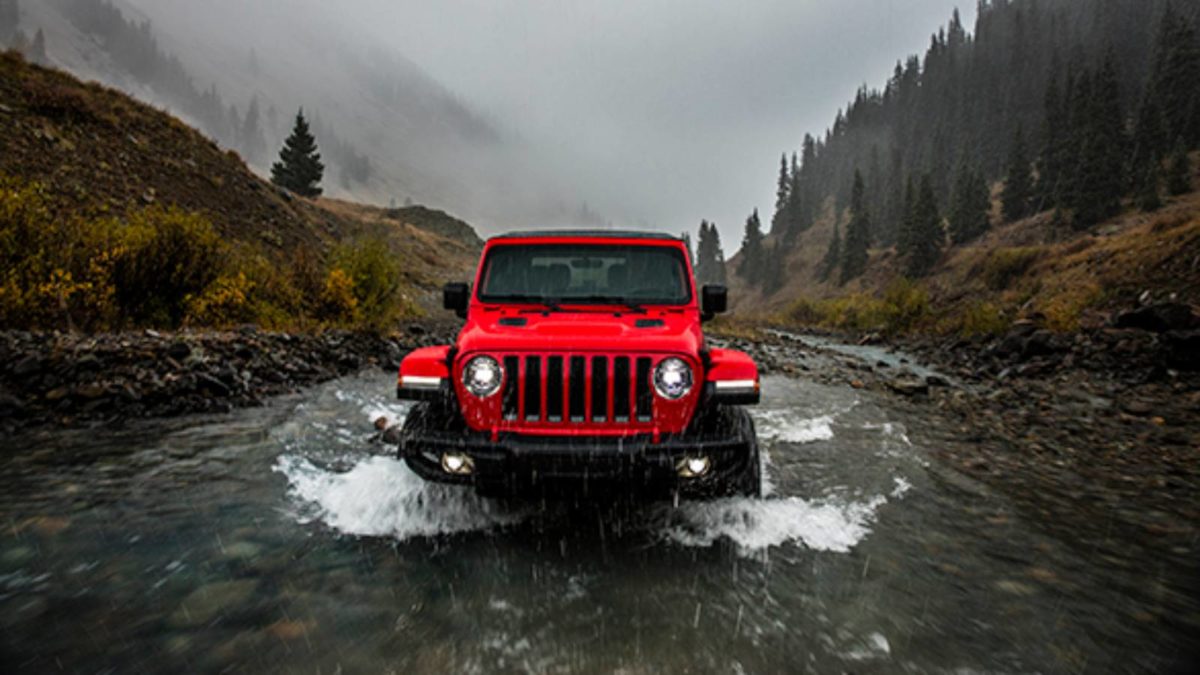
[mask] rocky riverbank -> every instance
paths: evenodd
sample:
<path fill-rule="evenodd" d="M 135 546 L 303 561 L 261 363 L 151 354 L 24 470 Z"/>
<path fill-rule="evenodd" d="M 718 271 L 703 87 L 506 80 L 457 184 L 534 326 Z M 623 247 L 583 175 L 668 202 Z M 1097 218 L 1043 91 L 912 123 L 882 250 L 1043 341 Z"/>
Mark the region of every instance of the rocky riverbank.
<path fill-rule="evenodd" d="M 1197 553 L 1200 524 L 1200 336 L 1195 310 L 1180 305 L 1155 305 L 1120 313 L 1103 323 L 1072 334 L 1053 333 L 1034 321 L 1019 322 L 1003 335 L 986 339 L 911 338 L 889 342 L 877 336 L 835 336 L 840 342 L 870 344 L 859 353 L 796 342 L 818 343 L 829 335 L 769 335 L 764 339 L 728 338 L 731 345 L 748 351 L 770 371 L 886 393 L 931 421 L 933 427 L 958 430 L 929 451 L 963 473 L 1005 493 L 1050 528 L 1070 530 L 1072 538 L 1100 548 L 1117 529 L 1126 530 L 1123 541 L 1143 541 L 1154 555 L 1186 556 Z M 909 361 L 932 367 L 926 371 Z"/>
<path fill-rule="evenodd" d="M 260 405 L 268 398 L 371 367 L 393 370 L 407 351 L 426 344 L 446 343 L 452 327 L 411 323 L 395 336 L 384 337 L 343 331 L 308 334 L 264 332 L 251 327 L 225 332 L 143 332 L 87 335 L 67 333 L 0 332 L 0 431 L 8 435 L 19 429 L 48 425 L 71 426 L 118 423 L 141 418 L 228 411 L 234 408 Z"/>

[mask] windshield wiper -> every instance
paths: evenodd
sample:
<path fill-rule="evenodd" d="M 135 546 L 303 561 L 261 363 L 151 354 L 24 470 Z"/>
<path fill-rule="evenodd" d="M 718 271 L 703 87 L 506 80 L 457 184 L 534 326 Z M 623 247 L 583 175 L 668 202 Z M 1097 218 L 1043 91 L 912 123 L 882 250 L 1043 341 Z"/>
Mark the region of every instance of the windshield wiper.
<path fill-rule="evenodd" d="M 646 309 L 641 304 L 625 298 L 620 298 L 612 296 L 596 295 L 568 299 L 570 302 L 577 301 L 582 303 L 595 304 L 610 304 L 622 306 L 626 308 L 631 312 L 640 313 L 646 313 Z"/>
<path fill-rule="evenodd" d="M 536 304 L 544 306 L 548 311 L 561 311 L 560 300 L 556 298 L 548 298 L 540 296 L 526 295 L 500 295 L 496 296 L 488 296 L 485 301 L 489 303 L 521 303 Z"/>

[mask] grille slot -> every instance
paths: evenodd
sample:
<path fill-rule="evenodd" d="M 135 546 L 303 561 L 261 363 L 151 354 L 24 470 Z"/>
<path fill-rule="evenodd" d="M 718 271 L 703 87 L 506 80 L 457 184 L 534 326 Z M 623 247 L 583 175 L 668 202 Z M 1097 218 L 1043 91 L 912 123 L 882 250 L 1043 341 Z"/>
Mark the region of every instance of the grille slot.
<path fill-rule="evenodd" d="M 520 359 L 516 356 L 508 356 L 503 359 L 503 366 L 505 374 L 502 408 L 502 413 L 505 420 L 512 421 L 518 419 L 519 409 L 519 383 L 521 379 L 520 372 Z"/>
<path fill-rule="evenodd" d="M 652 406 L 653 402 L 650 385 L 651 359 L 647 357 L 639 357 L 637 360 L 635 390 L 636 399 L 636 413 L 638 421 L 650 421 L 652 417 Z"/>
<path fill-rule="evenodd" d="M 583 422 L 586 409 L 586 359 L 582 356 L 572 356 L 570 360 L 568 386 L 568 414 L 570 422 Z"/>
<path fill-rule="evenodd" d="M 619 422 L 627 422 L 630 418 L 630 357 L 618 357 L 614 359 L 613 374 L 613 392 L 612 396 L 613 406 L 613 420 Z"/>
<path fill-rule="evenodd" d="M 563 422 L 564 395 L 563 356 L 550 356 L 547 360 L 546 387 L 546 417 L 548 422 Z"/>
<path fill-rule="evenodd" d="M 592 401 L 591 412 L 593 422 L 606 422 L 609 414 L 608 364 L 609 360 L 605 357 L 598 356 L 592 358 L 592 386 L 591 397 Z"/>
<path fill-rule="evenodd" d="M 525 359 L 525 373 L 522 379 L 524 386 L 524 417 L 526 421 L 537 421 L 541 420 L 542 400 L 541 393 L 542 389 L 541 362 L 540 357 L 530 356 Z"/>

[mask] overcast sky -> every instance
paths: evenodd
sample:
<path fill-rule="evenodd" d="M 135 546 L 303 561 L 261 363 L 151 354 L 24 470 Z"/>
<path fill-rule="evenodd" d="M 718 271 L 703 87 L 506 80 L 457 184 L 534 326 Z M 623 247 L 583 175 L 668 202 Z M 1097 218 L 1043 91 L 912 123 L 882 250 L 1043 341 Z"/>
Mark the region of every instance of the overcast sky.
<path fill-rule="evenodd" d="M 672 231 L 695 230 L 701 217 L 719 222 L 727 254 L 736 248 L 746 215 L 757 206 L 769 220 L 780 151 L 797 149 L 805 132 L 822 133 L 861 84 L 882 85 L 897 59 L 926 48 L 931 34 L 947 21 L 956 4 L 962 4 L 964 24 L 973 26 L 975 0 L 353 0 L 250 0 L 268 11 L 302 12 L 350 40 L 385 43 L 415 63 L 507 133 L 521 138 L 533 164 L 546 165 L 565 204 L 585 201 L 617 225 L 643 225 Z M 259 51 L 304 47 L 286 36 L 254 35 Z M 188 4 L 181 0 L 128 0 L 146 8 Z M 213 3 L 215 13 L 241 13 L 238 2 Z M 476 222 L 483 232 L 495 232 L 494 224 Z"/>
<path fill-rule="evenodd" d="M 574 178 L 587 184 L 580 188 L 612 219 L 675 230 L 694 229 L 702 217 L 718 221 L 728 253 L 735 248 L 745 216 L 757 206 L 766 219 L 773 207 L 773 186 L 780 151 L 797 147 L 805 131 L 822 133 L 860 84 L 881 85 L 898 57 L 925 50 L 930 37 L 960 3 L 965 25 L 974 25 L 974 2 L 967 0 L 635 0 L 441 0 L 437 1 L 345 0 L 340 4 L 363 7 L 364 28 L 376 33 L 478 108 L 535 144 L 545 144 L 580 162 Z"/>

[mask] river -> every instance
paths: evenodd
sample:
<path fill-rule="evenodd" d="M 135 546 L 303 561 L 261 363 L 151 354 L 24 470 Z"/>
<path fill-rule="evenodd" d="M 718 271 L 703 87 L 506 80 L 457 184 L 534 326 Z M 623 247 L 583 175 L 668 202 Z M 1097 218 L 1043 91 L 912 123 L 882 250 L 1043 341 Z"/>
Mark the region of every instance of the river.
<path fill-rule="evenodd" d="M 120 431 L 54 431 L 3 440 L 0 508 L 0 663 L 29 672 L 295 671 L 299 672 L 856 673 L 1162 672 L 1187 649 L 1199 609 L 1172 571 L 1150 562 L 1099 558 L 988 489 L 935 462 L 929 449 L 956 441 L 956 429 L 930 427 L 880 394 L 778 376 L 764 380 L 765 402 L 754 411 L 765 454 L 766 498 L 678 504 L 582 506 L 501 504 L 478 499 L 459 488 L 424 484 L 370 434 L 375 417 L 403 418 L 407 407 L 393 400 L 394 376 L 368 372 L 228 415 L 146 423 Z"/>

